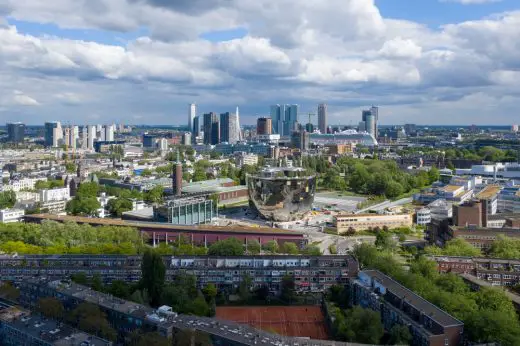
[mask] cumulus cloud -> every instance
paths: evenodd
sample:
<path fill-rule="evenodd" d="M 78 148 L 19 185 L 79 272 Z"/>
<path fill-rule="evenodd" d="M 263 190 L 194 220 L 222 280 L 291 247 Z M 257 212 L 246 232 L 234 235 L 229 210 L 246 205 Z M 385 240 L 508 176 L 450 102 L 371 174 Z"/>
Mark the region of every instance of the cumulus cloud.
<path fill-rule="evenodd" d="M 311 110 L 316 103 L 329 100 L 331 112 L 339 116 L 348 113 L 357 122 L 360 105 L 376 103 L 394 110 L 405 106 L 412 110 L 424 105 L 437 109 L 434 103 L 471 102 L 465 95 L 488 95 L 493 102 L 506 102 L 495 97 L 501 94 L 513 95 L 518 78 L 520 46 L 512 44 L 520 34 L 520 12 L 509 12 L 476 20 L 450 24 L 436 30 L 417 22 L 384 18 L 373 0 L 315 0 L 241 1 L 237 0 L 181 1 L 146 0 L 42 1 L 34 0 L 19 1 L 7 0 L 0 10 L 16 19 L 41 23 L 53 23 L 63 28 L 107 30 L 130 32 L 145 27 L 147 35 L 136 38 L 121 46 L 62 38 L 59 31 L 53 36 L 38 36 L 21 33 L 12 25 L 0 24 L 0 92 L 18 97 L 20 103 L 39 105 L 50 114 L 68 114 L 70 105 L 81 105 L 74 110 L 77 117 L 108 112 L 112 118 L 139 120 L 133 116 L 146 114 L 159 123 L 184 123 L 185 102 L 198 101 L 200 111 L 222 111 L 237 104 L 244 105 L 241 114 L 264 115 L 271 102 L 300 102 L 303 111 Z M 243 27 L 248 31 L 245 37 L 222 42 L 210 42 L 200 38 L 201 33 Z M 26 93 L 17 95 L 10 92 L 15 88 Z M 484 114 L 487 107 L 481 107 L 475 112 Z"/>
<path fill-rule="evenodd" d="M 18 90 L 13 91 L 12 99 L 12 103 L 16 105 L 27 106 L 39 106 L 40 104 L 38 101 L 31 97 Z"/>

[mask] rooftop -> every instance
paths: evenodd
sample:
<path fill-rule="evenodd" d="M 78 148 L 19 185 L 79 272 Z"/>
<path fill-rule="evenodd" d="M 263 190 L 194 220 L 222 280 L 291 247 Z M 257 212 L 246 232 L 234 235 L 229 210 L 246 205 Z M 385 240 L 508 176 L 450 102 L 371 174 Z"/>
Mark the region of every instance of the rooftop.
<path fill-rule="evenodd" d="M 417 309 L 441 325 L 445 327 L 457 325 L 462 325 L 463 323 L 444 311 L 413 292 L 388 276 L 376 270 L 368 270 L 362 272 L 371 277 L 382 285 L 394 295 L 405 300 Z"/>
<path fill-rule="evenodd" d="M 64 215 L 42 214 L 25 215 L 25 220 L 32 220 L 36 221 L 49 220 L 60 222 L 64 222 L 69 221 L 79 223 L 86 223 L 95 226 L 110 226 L 133 227 L 140 229 L 156 229 L 175 232 L 175 231 L 198 232 L 245 233 L 277 235 L 303 236 L 303 234 L 295 231 L 279 229 L 279 228 L 260 227 L 228 226 L 224 227 L 207 225 L 187 226 L 172 225 L 166 223 L 140 222 L 128 221 L 117 219 L 94 218 Z"/>
<path fill-rule="evenodd" d="M 500 192 L 501 188 L 499 185 L 488 185 L 481 191 L 475 196 L 479 199 L 481 199 L 486 200 L 494 197 Z"/>
<path fill-rule="evenodd" d="M 0 304 L 0 320 L 4 323 L 26 335 L 45 341 L 48 344 L 59 346 L 80 346 L 87 341 L 92 345 L 110 345 L 110 342 L 92 335 L 79 331 L 69 326 L 54 320 L 47 319 L 37 315 L 32 315 L 29 311 L 20 309 L 17 307 Z"/>
<path fill-rule="evenodd" d="M 88 302 L 105 307 L 105 308 L 144 319 L 146 315 L 150 315 L 154 313 L 154 309 L 132 302 L 115 297 L 111 295 L 92 290 L 88 287 L 68 281 L 53 281 L 48 283 L 48 286 L 53 288 L 57 291 L 79 299 Z"/>
<path fill-rule="evenodd" d="M 455 185 L 448 185 L 442 188 L 442 190 L 446 192 L 454 192 L 462 188 L 463 188 L 463 186 Z"/>

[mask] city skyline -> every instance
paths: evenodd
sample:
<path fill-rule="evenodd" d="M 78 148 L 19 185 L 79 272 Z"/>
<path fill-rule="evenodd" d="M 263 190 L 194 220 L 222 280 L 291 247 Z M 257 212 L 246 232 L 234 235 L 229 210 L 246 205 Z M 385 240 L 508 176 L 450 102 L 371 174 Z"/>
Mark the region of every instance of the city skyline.
<path fill-rule="evenodd" d="M 520 52 L 511 42 L 518 36 L 519 6 L 517 1 L 424 0 L 420 5 L 410 0 L 383 1 L 335 0 L 325 6 L 314 2 L 294 7 L 294 0 L 285 0 L 276 7 L 263 6 L 263 0 L 254 4 L 232 1 L 227 2 L 211 1 L 202 6 L 198 2 L 182 5 L 148 1 L 99 2 L 99 8 L 72 9 L 73 4 L 38 4 L 32 0 L 23 2 L 12 2 L 0 8 L 0 40 L 4 49 L 0 53 L 0 95 L 0 121 L 5 123 L 19 121 L 32 125 L 55 119 L 68 123 L 123 122 L 129 124 L 161 124 L 182 125 L 186 123 L 186 103 L 197 101 L 199 115 L 217 109 L 221 112 L 232 111 L 237 104 L 241 109 L 241 124 L 253 125 L 258 117 L 266 117 L 271 104 L 299 104 L 302 114 L 314 109 L 318 103 L 328 103 L 328 124 L 357 124 L 361 109 L 375 103 L 385 110 L 380 124 L 454 124 L 473 123 L 481 125 L 512 124 L 520 99 L 515 91 L 519 84 L 515 61 Z M 296 7 L 289 18 L 283 9 Z"/>

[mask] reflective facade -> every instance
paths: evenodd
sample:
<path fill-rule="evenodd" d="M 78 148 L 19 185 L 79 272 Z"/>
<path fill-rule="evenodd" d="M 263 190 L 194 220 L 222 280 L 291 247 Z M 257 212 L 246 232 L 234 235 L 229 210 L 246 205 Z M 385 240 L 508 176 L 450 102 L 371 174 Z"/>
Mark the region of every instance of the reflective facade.
<path fill-rule="evenodd" d="M 263 218 L 270 220 L 283 222 L 301 219 L 305 213 L 311 210 L 314 199 L 316 186 L 316 175 L 307 175 L 303 169 L 299 168 L 293 168 L 281 167 L 279 168 L 268 168 L 255 175 L 247 175 L 247 181 L 250 207 L 258 213 Z"/>

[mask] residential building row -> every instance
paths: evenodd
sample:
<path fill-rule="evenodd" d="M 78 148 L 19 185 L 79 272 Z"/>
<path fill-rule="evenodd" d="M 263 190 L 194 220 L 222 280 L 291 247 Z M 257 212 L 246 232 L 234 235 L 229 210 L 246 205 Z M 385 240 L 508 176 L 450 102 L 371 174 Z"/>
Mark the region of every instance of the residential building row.
<path fill-rule="evenodd" d="M 419 296 L 388 276 L 376 270 L 360 271 L 357 278 L 349 281 L 351 293 L 352 304 L 373 310 L 380 313 L 383 324 L 386 330 L 390 330 L 395 325 L 407 326 L 412 337 L 411 344 L 425 346 L 451 346 L 460 345 L 463 341 L 464 324 L 460 321 L 443 310 Z"/>
<path fill-rule="evenodd" d="M 248 256 L 226 257 L 198 256 L 164 256 L 163 260 L 166 267 L 166 279 L 172 281 L 180 274 L 194 275 L 197 279 L 197 284 L 201 288 L 211 283 L 220 288 L 237 288 L 245 277 L 250 277 L 254 287 L 268 287 L 271 292 L 275 294 L 280 293 L 282 278 L 288 275 L 294 279 L 296 292 L 321 292 L 338 283 L 345 284 L 349 278 L 356 276 L 358 271 L 358 262 L 351 256 L 287 256 Z M 141 256 L 105 255 L 35 255 L 15 256 L 1 255 L 0 260 L 0 277 L 9 280 L 20 282 L 32 277 L 43 277 L 54 280 L 65 278 L 78 273 L 85 273 L 89 278 L 98 275 L 106 282 L 121 280 L 128 282 L 138 282 L 141 277 Z"/>
<path fill-rule="evenodd" d="M 470 274 L 474 276 L 478 279 L 483 280 L 489 283 L 493 286 L 514 286 L 520 283 L 520 260 L 514 259 L 505 259 L 478 257 L 444 256 L 430 256 L 430 258 L 437 263 L 439 272 L 447 273 L 466 274 Z"/>
<path fill-rule="evenodd" d="M 81 331 L 77 330 L 58 321 L 44 317 L 21 308 L 3 303 L 0 303 L 0 337 L 2 345 L 11 346 L 27 345 L 50 346 L 111 346 L 112 342 Z"/>

